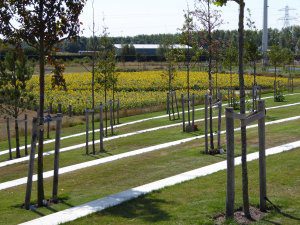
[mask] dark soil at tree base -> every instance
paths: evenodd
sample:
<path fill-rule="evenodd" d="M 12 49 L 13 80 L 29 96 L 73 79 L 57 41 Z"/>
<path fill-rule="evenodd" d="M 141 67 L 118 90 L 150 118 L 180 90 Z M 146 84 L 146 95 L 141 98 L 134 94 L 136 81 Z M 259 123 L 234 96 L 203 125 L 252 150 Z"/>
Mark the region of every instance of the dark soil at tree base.
<path fill-rule="evenodd" d="M 254 207 L 251 206 L 250 208 L 251 220 L 245 217 L 243 210 L 240 207 L 234 214 L 234 221 L 239 224 L 244 225 L 250 224 L 258 221 L 264 218 L 266 214 L 265 212 L 261 212 L 258 208 Z M 220 214 L 216 216 L 215 217 L 215 224 L 218 225 L 224 224 L 226 220 L 225 215 L 226 214 Z"/>

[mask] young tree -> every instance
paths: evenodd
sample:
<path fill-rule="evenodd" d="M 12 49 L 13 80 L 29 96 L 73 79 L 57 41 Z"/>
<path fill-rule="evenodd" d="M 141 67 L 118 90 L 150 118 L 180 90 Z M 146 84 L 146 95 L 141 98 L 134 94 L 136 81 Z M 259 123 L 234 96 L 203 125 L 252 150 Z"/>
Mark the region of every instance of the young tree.
<path fill-rule="evenodd" d="M 172 83 L 175 78 L 176 74 L 176 67 L 178 60 L 179 55 L 178 51 L 179 50 L 174 47 L 174 43 L 172 43 L 170 39 L 166 39 L 161 47 L 161 50 L 162 58 L 164 58 L 167 66 L 165 71 L 163 71 L 162 76 L 163 78 L 167 78 L 168 82 L 168 90 L 169 94 L 172 90 L 173 91 Z"/>
<path fill-rule="evenodd" d="M 25 42 L 34 48 L 39 52 L 39 83 L 40 89 L 39 112 L 39 134 L 38 157 L 38 168 L 37 172 L 38 176 L 38 205 L 42 207 L 44 198 L 43 171 L 43 154 L 44 124 L 43 118 L 44 114 L 45 70 L 45 57 L 49 55 L 54 49 L 55 45 L 66 39 L 70 39 L 77 36 L 80 28 L 79 16 L 86 0 L 42 0 L 20 1 L 2 0 L 0 4 L 0 31 L 6 40 L 13 42 L 20 40 Z"/>
<path fill-rule="evenodd" d="M 16 147 L 16 159 L 21 157 L 20 151 L 19 132 L 18 122 L 17 119 L 27 107 L 32 105 L 33 97 L 26 89 L 26 83 L 31 77 L 33 73 L 33 66 L 28 61 L 22 50 L 18 49 L 16 50 L 7 52 L 5 58 L 4 62 L 0 62 L 0 112 L 6 115 L 15 119 L 15 125 Z"/>
<path fill-rule="evenodd" d="M 50 62 L 54 67 L 53 71 L 52 72 L 53 74 L 51 78 L 51 83 L 52 89 L 55 89 L 57 87 L 58 89 L 62 88 L 64 91 L 68 91 L 67 90 L 66 82 L 63 76 L 64 70 L 65 72 L 65 67 L 62 61 L 61 60 L 51 59 Z"/>
<path fill-rule="evenodd" d="M 238 43 L 239 55 L 238 53 L 239 69 L 239 77 L 240 97 L 240 113 L 245 115 L 246 110 L 245 97 L 244 70 L 244 60 L 243 62 L 244 56 L 244 20 L 245 0 L 215 0 L 215 4 L 219 6 L 226 5 L 227 2 L 232 1 L 238 4 L 239 8 Z M 242 125 L 241 130 L 241 141 L 242 149 L 241 153 L 242 163 L 242 175 L 243 197 L 243 207 L 244 213 L 247 218 L 251 218 L 249 206 L 248 180 L 247 157 L 247 144 L 246 127 Z"/>
<path fill-rule="evenodd" d="M 252 64 L 253 68 L 253 72 L 254 80 L 253 84 L 255 85 L 257 84 L 256 79 L 256 64 L 257 60 L 259 60 L 261 56 L 259 51 L 258 48 L 257 39 L 256 41 L 254 34 L 249 32 L 249 34 L 246 39 L 245 48 L 245 56 L 246 60 Z M 247 21 L 247 25 L 251 32 L 252 31 L 253 31 L 257 32 L 257 27 L 256 29 L 255 23 L 251 18 L 251 14 L 250 9 L 247 9 L 249 15 L 248 16 L 246 19 Z"/>
<path fill-rule="evenodd" d="M 187 50 L 184 50 L 184 54 L 186 63 L 187 73 L 187 90 L 188 100 L 190 97 L 190 73 L 191 53 L 191 46 L 193 46 L 192 32 L 194 29 L 194 24 L 191 11 L 189 9 L 185 12 L 184 17 L 184 23 L 182 28 L 180 29 L 181 33 L 180 41 L 183 45 L 187 46 Z M 190 105 L 191 104 L 188 104 L 188 109 Z"/>
<path fill-rule="evenodd" d="M 96 72 L 96 82 L 103 88 L 104 92 L 104 100 L 105 104 L 107 103 L 108 93 L 109 89 L 113 91 L 113 100 L 114 102 L 115 95 L 115 91 L 118 78 L 117 76 L 116 69 L 116 56 L 115 49 L 112 43 L 110 37 L 109 39 L 107 29 L 108 28 L 104 27 L 102 35 L 100 38 L 99 49 L 97 65 Z M 107 120 L 108 116 L 107 111 L 107 106 L 105 112 L 105 116 L 106 136 L 107 134 Z"/>
<path fill-rule="evenodd" d="M 206 37 L 203 37 L 202 45 L 207 46 L 208 50 L 208 70 L 209 90 L 209 94 L 213 96 L 213 86 L 212 67 L 213 55 L 217 50 L 216 42 L 213 40 L 212 33 L 214 30 L 222 24 L 221 16 L 219 11 L 212 8 L 213 0 L 195 0 L 195 10 L 193 11 L 193 15 L 200 24 L 198 29 L 206 31 Z M 210 151 L 214 151 L 213 125 L 212 120 L 213 115 L 212 106 L 212 98 L 209 98 L 209 110 L 210 142 Z"/>
<path fill-rule="evenodd" d="M 236 46 L 233 45 L 232 40 L 227 47 L 225 51 L 224 63 L 224 67 L 225 66 L 229 68 L 230 76 L 230 87 L 232 90 L 233 86 L 233 76 L 232 78 L 233 70 L 233 65 L 234 67 L 237 63 L 238 55 L 238 51 L 236 47 Z"/>
<path fill-rule="evenodd" d="M 275 74 L 274 81 L 276 84 L 277 80 L 277 70 L 280 65 L 282 65 L 284 57 L 283 57 L 282 53 L 283 53 L 281 48 L 277 45 L 272 45 L 270 49 L 269 54 L 268 53 L 270 62 L 274 67 L 275 69 Z"/>

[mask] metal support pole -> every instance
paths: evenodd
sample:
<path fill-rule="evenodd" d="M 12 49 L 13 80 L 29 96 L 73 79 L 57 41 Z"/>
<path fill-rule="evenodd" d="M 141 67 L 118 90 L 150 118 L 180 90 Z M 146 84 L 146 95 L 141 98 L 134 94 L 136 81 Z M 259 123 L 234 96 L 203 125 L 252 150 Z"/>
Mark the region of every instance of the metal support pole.
<path fill-rule="evenodd" d="M 60 113 L 57 114 L 56 127 L 55 145 L 54 160 L 54 168 L 53 183 L 52 198 L 54 203 L 57 203 L 58 199 L 58 188 L 59 170 L 59 158 L 60 142 L 61 130 L 62 118 L 62 114 Z"/>
<path fill-rule="evenodd" d="M 266 195 L 267 197 L 266 190 L 266 165 L 265 146 L 265 116 L 258 120 L 258 125 L 259 145 L 259 170 L 260 190 L 260 210 L 264 212 L 265 210 L 266 212 Z M 263 100 L 259 100 L 261 101 L 258 101 L 258 111 L 261 112 L 265 113 L 265 103 Z"/>
<path fill-rule="evenodd" d="M 234 210 L 235 190 L 235 183 L 234 152 L 234 119 L 233 117 L 234 109 L 230 107 L 231 108 L 226 108 L 226 131 L 227 151 L 227 182 L 226 203 L 226 218 L 233 218 L 234 214 Z"/>

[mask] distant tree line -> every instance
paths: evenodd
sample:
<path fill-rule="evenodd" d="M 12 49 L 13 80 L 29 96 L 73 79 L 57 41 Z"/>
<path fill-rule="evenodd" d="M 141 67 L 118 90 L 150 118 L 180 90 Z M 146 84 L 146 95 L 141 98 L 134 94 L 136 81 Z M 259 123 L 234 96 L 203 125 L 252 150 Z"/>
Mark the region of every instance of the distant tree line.
<path fill-rule="evenodd" d="M 171 43 L 180 43 L 180 33 L 175 34 L 163 34 L 143 35 L 139 35 L 131 37 L 109 37 L 111 43 L 116 44 L 122 44 L 123 46 L 119 60 L 136 61 L 159 60 L 159 50 L 154 58 L 148 57 L 135 53 L 135 50 L 132 44 L 156 44 L 163 45 L 166 39 L 170 40 Z M 281 30 L 269 28 L 269 41 L 268 45 L 271 47 L 276 45 L 290 50 L 295 54 L 295 59 L 300 59 L 300 26 L 291 26 Z M 93 41 L 91 37 L 78 37 L 71 40 L 66 40 L 59 44 L 58 48 L 60 52 L 71 53 L 61 56 L 57 55 L 54 57 L 69 60 L 79 57 L 78 55 L 72 55 L 72 53 L 77 53 L 80 51 L 90 51 L 94 48 L 92 45 Z M 212 40 L 218 40 L 222 43 L 230 43 L 235 46 L 237 46 L 238 34 L 237 30 L 216 30 L 212 32 Z M 249 30 L 251 29 L 245 31 L 245 40 L 251 39 L 255 46 L 261 46 L 262 30 Z M 35 49 L 23 43 L 24 54 L 29 58 L 35 58 L 38 54 Z M 4 59 L 5 49 L 0 50 L 0 58 Z M 201 35 L 194 33 L 194 37 L 200 38 Z M 202 36 L 206 36 L 205 31 L 200 31 L 203 32 Z M 204 44 L 203 48 L 208 48 Z"/>

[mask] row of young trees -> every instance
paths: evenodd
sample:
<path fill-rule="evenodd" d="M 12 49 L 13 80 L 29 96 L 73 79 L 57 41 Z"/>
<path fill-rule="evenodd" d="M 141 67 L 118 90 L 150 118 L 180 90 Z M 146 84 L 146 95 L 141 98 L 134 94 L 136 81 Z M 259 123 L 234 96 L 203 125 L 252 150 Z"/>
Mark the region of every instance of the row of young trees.
<path fill-rule="evenodd" d="M 42 206 L 45 198 L 43 176 L 43 152 L 44 130 L 44 121 L 45 81 L 45 67 L 46 57 L 51 55 L 56 49 L 57 44 L 67 39 L 71 39 L 77 37 L 80 27 L 79 16 L 85 3 L 85 0 L 51 0 L 47 1 L 43 0 L 19 1 L 4 0 L 0 2 L 0 33 L 3 37 L 4 41 L 13 45 L 17 45 L 21 43 L 25 43 L 37 51 L 39 56 L 39 77 L 40 95 L 39 99 L 38 132 L 39 139 L 38 152 L 38 169 L 37 167 L 38 186 L 37 190 L 38 194 L 38 198 L 37 202 L 39 206 Z"/>

